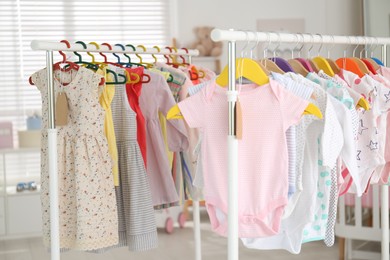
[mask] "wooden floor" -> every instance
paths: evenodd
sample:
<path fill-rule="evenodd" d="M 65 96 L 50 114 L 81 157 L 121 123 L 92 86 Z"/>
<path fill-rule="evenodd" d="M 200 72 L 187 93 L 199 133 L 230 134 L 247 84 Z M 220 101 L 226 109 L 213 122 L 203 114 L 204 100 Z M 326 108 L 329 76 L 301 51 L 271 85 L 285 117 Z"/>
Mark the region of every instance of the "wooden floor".
<path fill-rule="evenodd" d="M 61 260 L 127 260 L 131 259 L 140 260 L 189 260 L 194 259 L 194 247 L 192 227 L 192 222 L 188 221 L 185 228 L 181 229 L 175 227 L 174 233 L 170 235 L 166 234 L 163 230 L 159 230 L 159 248 L 151 251 L 138 253 L 129 252 L 126 248 L 115 249 L 104 254 L 99 255 L 73 251 L 61 254 Z M 323 242 L 308 243 L 303 245 L 302 252 L 298 255 L 293 255 L 283 250 L 261 251 L 246 248 L 240 245 L 240 260 L 292 260 L 296 259 L 307 260 L 338 260 L 338 248 L 337 244 L 329 249 Z M 28 239 L 24 239 L 0 241 L 0 260 L 50 260 L 50 255 L 43 246 L 41 238 L 32 238 Z M 227 260 L 227 239 L 218 236 L 210 231 L 210 225 L 203 211 L 201 230 L 202 229 L 202 260 Z"/>

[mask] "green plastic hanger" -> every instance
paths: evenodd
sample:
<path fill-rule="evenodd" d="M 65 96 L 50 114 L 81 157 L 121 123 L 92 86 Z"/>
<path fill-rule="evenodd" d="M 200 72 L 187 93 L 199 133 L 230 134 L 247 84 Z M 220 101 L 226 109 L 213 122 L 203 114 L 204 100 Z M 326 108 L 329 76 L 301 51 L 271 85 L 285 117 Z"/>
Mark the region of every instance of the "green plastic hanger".
<path fill-rule="evenodd" d="M 74 50 L 74 54 L 78 57 L 79 60 L 74 63 L 79 64 L 83 64 L 87 65 L 86 68 L 91 69 L 95 71 L 97 71 L 99 67 L 98 66 L 98 65 L 83 61 L 82 59 L 82 55 L 81 55 L 75 51 Z M 85 50 L 87 47 L 85 43 L 81 41 L 77 41 L 74 43 L 79 44 L 81 44 Z"/>

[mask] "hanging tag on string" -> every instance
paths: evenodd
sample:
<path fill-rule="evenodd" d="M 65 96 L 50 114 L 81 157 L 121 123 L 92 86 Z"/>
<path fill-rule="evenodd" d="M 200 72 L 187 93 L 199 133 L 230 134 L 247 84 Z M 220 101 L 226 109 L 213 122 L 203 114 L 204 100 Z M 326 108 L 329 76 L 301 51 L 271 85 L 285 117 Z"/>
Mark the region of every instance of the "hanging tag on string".
<path fill-rule="evenodd" d="M 59 92 L 57 95 L 56 99 L 55 116 L 55 122 L 56 126 L 63 126 L 67 125 L 68 121 L 68 102 L 67 97 L 65 92 Z"/>
<path fill-rule="evenodd" d="M 242 138 L 242 130 L 243 132 L 242 126 L 243 128 L 242 119 L 242 111 L 240 101 L 238 98 L 235 105 L 235 110 L 234 114 L 235 120 L 235 135 L 237 139 L 241 140 Z"/>

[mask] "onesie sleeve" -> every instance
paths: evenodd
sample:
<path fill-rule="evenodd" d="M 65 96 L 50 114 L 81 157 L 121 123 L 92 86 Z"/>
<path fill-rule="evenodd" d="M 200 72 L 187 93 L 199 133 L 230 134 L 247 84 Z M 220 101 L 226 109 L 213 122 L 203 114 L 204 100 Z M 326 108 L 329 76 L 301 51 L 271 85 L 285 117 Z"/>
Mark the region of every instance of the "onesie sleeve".
<path fill-rule="evenodd" d="M 168 145 L 170 151 L 184 151 L 188 149 L 188 135 L 183 120 L 168 120 L 166 125 L 167 129 L 167 133 Z M 167 83 L 162 75 L 158 75 L 159 78 L 158 83 L 155 87 L 158 89 L 157 99 L 156 101 L 158 104 L 158 109 L 164 114 L 165 118 L 170 108 L 174 106 L 176 103 L 174 99 L 171 91 Z"/>
<path fill-rule="evenodd" d="M 41 92 L 46 85 L 46 68 L 35 72 L 35 73 L 31 75 L 32 80 L 37 89 Z"/>
<path fill-rule="evenodd" d="M 283 120 L 284 128 L 286 130 L 292 125 L 296 125 L 300 120 L 305 109 L 309 105 L 309 101 L 303 99 L 297 96 L 286 90 L 278 83 L 274 81 L 269 82 L 279 102 Z"/>
<path fill-rule="evenodd" d="M 194 95 L 189 97 L 182 101 L 178 103 L 181 113 L 186 121 L 189 127 L 192 128 L 199 128 L 204 126 L 204 121 L 206 109 L 205 88 L 203 88 L 203 89 Z"/>

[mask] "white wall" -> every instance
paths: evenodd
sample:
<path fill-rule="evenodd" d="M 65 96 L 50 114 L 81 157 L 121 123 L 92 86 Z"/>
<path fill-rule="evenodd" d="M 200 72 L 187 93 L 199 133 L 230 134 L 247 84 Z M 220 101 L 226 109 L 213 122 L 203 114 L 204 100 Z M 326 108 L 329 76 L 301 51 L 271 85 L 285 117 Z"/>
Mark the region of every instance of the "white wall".
<path fill-rule="evenodd" d="M 364 5 L 365 9 L 365 31 L 366 35 L 371 36 L 382 37 L 386 37 L 390 36 L 389 24 L 390 14 L 390 1 L 386 0 L 380 0 L 370 1 L 366 0 Z"/>
<path fill-rule="evenodd" d="M 177 37 L 180 43 L 188 43 L 195 39 L 192 29 L 197 26 L 208 25 L 224 29 L 235 28 L 233 29 L 256 30 L 256 19 L 304 18 L 306 32 L 311 33 L 343 35 L 361 35 L 362 31 L 362 14 L 361 1 L 357 0 L 295 0 L 293 1 L 279 0 L 182 0 L 177 0 L 178 8 L 178 20 Z"/>

